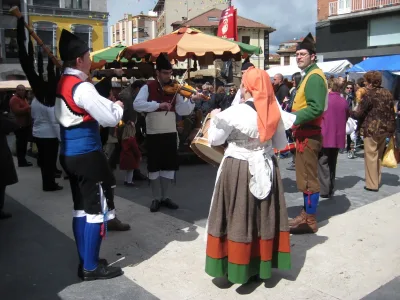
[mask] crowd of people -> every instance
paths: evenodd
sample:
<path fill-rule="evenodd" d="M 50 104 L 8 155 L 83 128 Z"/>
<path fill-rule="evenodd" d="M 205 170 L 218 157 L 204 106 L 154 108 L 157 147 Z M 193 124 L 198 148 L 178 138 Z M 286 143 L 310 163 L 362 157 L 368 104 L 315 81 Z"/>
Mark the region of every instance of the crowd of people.
<path fill-rule="evenodd" d="M 21 86 L 10 103 L 17 122 L 1 114 L 0 146 L 1 162 L 8 169 L 0 174 L 0 218 L 11 217 L 1 210 L 4 202 L 5 187 L 18 181 L 10 150 L 7 144 L 6 133 L 15 132 L 17 140 L 17 156 L 19 168 L 30 166 L 25 158 L 31 119 L 33 118 L 33 135 L 38 146 L 44 191 L 56 191 L 62 188 L 54 181 L 58 171 L 56 164 L 58 155 L 70 184 L 73 206 L 72 226 L 78 253 L 78 276 L 84 280 L 108 279 L 124 274 L 120 267 L 108 266 L 108 261 L 99 257 L 102 240 L 113 223 L 117 230 L 127 230 L 130 226 L 117 220 L 114 199 L 115 177 L 113 170 L 118 163 L 125 172 L 124 186 L 134 186 L 134 178 L 142 157 L 140 145 L 145 134 L 148 177 L 152 193 L 151 212 L 155 213 L 162 207 L 178 209 L 178 205 L 169 196 L 169 187 L 179 169 L 177 129 L 177 116 L 188 116 L 200 111 L 202 115 L 211 114 L 208 142 L 213 146 L 226 145 L 224 156 L 217 173 L 206 229 L 206 258 L 205 271 L 212 277 L 227 277 L 230 282 L 242 284 L 254 280 L 270 278 L 272 268 L 287 270 L 291 268 L 290 234 L 313 234 L 318 231 L 317 212 L 320 198 L 329 198 L 334 194 L 335 176 L 338 153 L 346 145 L 346 125 L 350 116 L 357 121 L 357 133 L 364 138 L 366 183 L 366 191 L 378 191 L 381 181 L 381 160 L 387 138 L 392 136 L 396 129 L 393 95 L 382 86 L 382 75 L 378 72 L 369 72 L 356 84 L 336 78 L 327 78 L 316 63 L 316 51 L 314 39 L 310 33 L 297 47 L 296 58 L 301 73 L 293 74 L 291 86 L 287 86 L 282 75 L 277 74 L 272 82 L 266 72 L 248 63 L 243 64 L 240 88 L 231 87 L 228 94 L 222 87 L 214 94 L 212 85 L 195 86 L 198 92 L 187 99 L 180 95 L 170 95 L 163 92 L 163 87 L 170 82 L 173 68 L 167 56 L 160 54 L 157 59 L 154 79 L 147 82 L 136 81 L 114 99 L 109 78 L 95 85 L 88 78 L 91 64 L 88 45 L 68 30 L 63 30 L 59 42 L 60 56 L 64 63 L 62 73 L 58 74 L 50 63 L 48 82 L 29 65 L 34 62 L 21 43 L 20 62 L 30 63 L 24 69 L 31 84 L 35 98 L 30 106 L 26 100 Z M 294 141 L 296 148 L 292 166 L 296 172 L 297 187 L 302 196 L 302 209 L 294 219 L 288 218 L 280 167 L 273 149 L 283 149 L 289 141 Z M 23 17 L 18 22 L 18 42 L 24 42 Z M 204 102 L 204 95 L 212 99 Z"/>

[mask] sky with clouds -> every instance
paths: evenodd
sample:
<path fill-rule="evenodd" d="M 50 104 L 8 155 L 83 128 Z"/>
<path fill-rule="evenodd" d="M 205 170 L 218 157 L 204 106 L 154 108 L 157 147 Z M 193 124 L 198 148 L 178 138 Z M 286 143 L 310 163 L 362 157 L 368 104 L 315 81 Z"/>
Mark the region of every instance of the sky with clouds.
<path fill-rule="evenodd" d="M 239 15 L 262 23 L 277 29 L 270 37 L 270 44 L 271 52 L 276 51 L 280 42 L 304 36 L 310 32 L 315 33 L 315 25 L 317 17 L 317 0 L 286 0 L 282 1 L 268 0 L 233 0 L 232 3 L 238 10 Z M 137 14 L 142 11 L 145 13 L 153 8 L 157 1 L 153 0 L 108 0 L 108 10 L 110 14 L 109 21 L 109 25 L 114 24 L 126 13 Z M 194 0 L 197 1 L 204 1 L 202 0 Z"/>

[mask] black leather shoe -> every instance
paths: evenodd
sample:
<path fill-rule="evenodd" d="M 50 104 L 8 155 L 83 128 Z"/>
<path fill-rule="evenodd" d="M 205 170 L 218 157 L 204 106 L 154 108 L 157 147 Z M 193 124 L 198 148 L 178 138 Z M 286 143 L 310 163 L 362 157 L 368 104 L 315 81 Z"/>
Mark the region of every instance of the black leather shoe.
<path fill-rule="evenodd" d="M 63 187 L 57 184 L 54 185 L 49 187 L 47 187 L 43 188 L 43 191 L 49 192 L 54 191 L 58 191 L 63 189 Z"/>
<path fill-rule="evenodd" d="M 123 223 L 116 217 L 113 219 L 108 221 L 107 224 L 107 229 L 110 231 L 125 231 L 130 230 L 130 225 L 125 223 Z"/>
<path fill-rule="evenodd" d="M 78 272 L 77 272 L 79 279 L 80 277 L 83 281 L 84 274 L 83 276 L 83 268 L 82 264 L 79 264 L 78 267 Z M 106 259 L 102 259 L 100 258 L 98 262 L 99 266 L 101 263 L 101 265 L 108 266 L 108 261 Z"/>
<path fill-rule="evenodd" d="M 148 177 L 140 172 L 140 170 L 136 169 L 135 171 L 134 169 L 134 174 L 132 180 L 135 181 L 141 181 L 148 180 Z"/>
<path fill-rule="evenodd" d="M 365 187 L 364 188 L 366 191 L 377 192 L 380 190 L 378 189 L 372 189 Z"/>
<path fill-rule="evenodd" d="M 83 270 L 83 280 L 86 281 L 90 281 L 100 279 L 109 279 L 117 277 L 123 275 L 123 273 L 122 269 L 118 267 L 114 267 L 110 266 L 110 267 L 102 265 L 103 264 L 98 264 L 97 268 L 96 269 L 92 271 L 88 271 L 84 269 Z"/>
<path fill-rule="evenodd" d="M 153 200 L 150 207 L 150 211 L 153 212 L 157 212 L 160 208 L 160 201 L 158 200 Z"/>
<path fill-rule="evenodd" d="M 177 209 L 180 207 L 169 198 L 165 198 L 167 199 L 161 200 L 160 205 L 166 207 L 170 209 Z"/>
<path fill-rule="evenodd" d="M 25 162 L 18 163 L 18 167 L 31 167 L 33 164 L 27 161 Z"/>
<path fill-rule="evenodd" d="M 0 211 L 0 220 L 8 219 L 12 217 L 12 214 L 4 212 L 5 211 Z"/>

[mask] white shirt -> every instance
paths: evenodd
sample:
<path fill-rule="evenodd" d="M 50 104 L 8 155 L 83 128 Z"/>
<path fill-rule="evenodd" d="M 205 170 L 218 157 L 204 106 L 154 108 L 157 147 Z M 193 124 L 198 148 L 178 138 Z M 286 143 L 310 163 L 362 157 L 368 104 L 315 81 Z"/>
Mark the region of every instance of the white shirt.
<path fill-rule="evenodd" d="M 287 145 L 287 142 L 285 130 L 289 128 L 293 125 L 295 119 L 294 115 L 284 112 L 280 109 L 281 115 L 281 119 L 275 132 L 271 140 L 261 143 L 259 139 L 259 134 L 257 122 L 258 117 L 256 111 L 251 107 L 244 103 L 232 106 L 218 114 L 212 119 L 208 133 L 208 140 L 210 144 L 214 146 L 221 145 L 227 140 L 229 147 L 225 150 L 224 157 L 231 157 L 242 160 L 248 161 L 249 167 L 249 171 L 252 176 L 249 183 L 249 188 L 252 194 L 258 199 L 265 199 L 270 192 L 272 184 L 273 164 L 271 158 L 274 154 L 273 148 L 282 149 Z M 217 176 L 217 180 L 220 173 L 220 169 Z M 253 101 L 253 99 L 249 99 L 246 101 Z M 223 165 L 222 161 L 219 168 Z"/>
<path fill-rule="evenodd" d="M 140 90 L 133 103 L 133 108 L 138 112 L 146 112 L 146 134 L 160 134 L 176 132 L 176 116 L 174 112 L 165 112 L 167 111 L 155 112 L 159 109 L 160 105 L 156 100 L 152 100 L 148 101 L 149 95 L 148 85 L 144 85 Z M 190 101 L 186 100 L 181 95 L 177 94 L 175 104 L 175 111 L 178 115 L 183 116 L 188 115 L 194 110 L 195 104 Z"/>
<path fill-rule="evenodd" d="M 73 96 L 74 101 L 77 106 L 83 109 L 89 114 L 103 127 L 113 127 L 117 125 L 121 119 L 123 114 L 123 108 L 110 100 L 101 96 L 97 91 L 93 84 L 89 82 L 80 83 L 75 90 Z M 83 122 L 83 117 L 73 114 L 66 105 L 62 99 L 56 98 L 55 112 L 56 118 L 62 126 L 69 127 L 77 125 Z M 83 81 L 87 80 L 88 76 L 79 70 L 71 68 L 66 68 L 63 74 L 73 75 L 78 77 Z"/>
<path fill-rule="evenodd" d="M 147 84 L 145 84 L 140 90 L 134 101 L 133 105 L 134 109 L 138 112 L 153 112 L 159 109 L 160 104 L 155 100 L 148 101 L 149 93 Z M 185 102 L 185 98 L 178 94 L 177 93 L 175 104 L 175 110 L 178 115 L 183 116 L 189 115 L 193 111 L 195 104 L 187 100 Z"/>
<path fill-rule="evenodd" d="M 50 107 L 46 106 L 41 103 L 35 98 L 34 98 L 31 104 L 31 115 L 33 119 L 33 126 L 32 133 L 34 137 L 41 138 L 60 138 L 60 128 L 58 123 L 55 117 L 54 111 L 54 107 Z"/>

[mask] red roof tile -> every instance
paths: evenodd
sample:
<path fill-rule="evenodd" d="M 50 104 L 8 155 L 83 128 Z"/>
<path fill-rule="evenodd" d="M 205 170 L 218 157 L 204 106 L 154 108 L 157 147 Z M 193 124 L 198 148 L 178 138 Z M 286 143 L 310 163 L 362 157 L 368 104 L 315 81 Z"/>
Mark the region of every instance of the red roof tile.
<path fill-rule="evenodd" d="M 218 27 L 219 23 L 219 19 L 222 13 L 222 10 L 214 8 L 199 15 L 198 16 L 186 21 L 177 21 L 171 24 L 173 26 L 175 25 L 195 27 Z M 267 30 L 270 32 L 276 31 L 276 29 L 261 23 L 239 16 L 238 15 L 237 21 L 238 27 L 247 28 L 258 28 Z M 218 18 L 218 22 L 209 20 L 209 17 Z"/>

